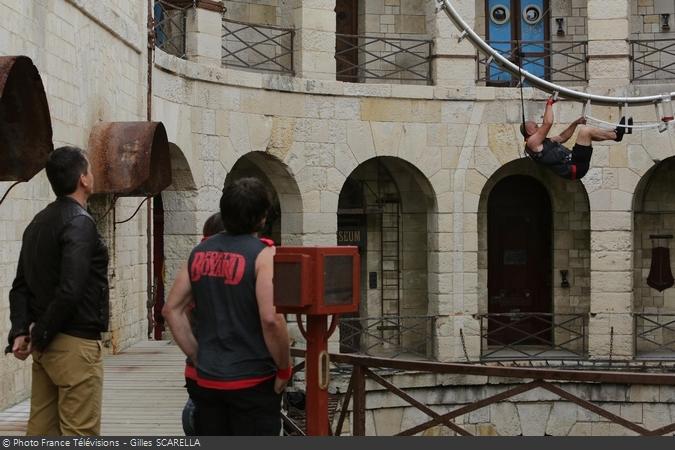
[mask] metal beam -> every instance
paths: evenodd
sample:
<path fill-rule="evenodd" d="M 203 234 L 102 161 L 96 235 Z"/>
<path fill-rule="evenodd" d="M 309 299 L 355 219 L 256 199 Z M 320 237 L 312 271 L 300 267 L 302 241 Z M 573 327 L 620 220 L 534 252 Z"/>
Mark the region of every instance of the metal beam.
<path fill-rule="evenodd" d="M 675 92 L 659 95 L 636 97 L 618 97 L 595 95 L 566 88 L 542 79 L 530 73 L 507 59 L 483 40 L 462 18 L 457 11 L 451 4 L 450 0 L 437 0 L 440 6 L 461 32 L 461 37 L 469 39 L 473 45 L 484 53 L 492 57 L 495 62 L 514 75 L 528 80 L 534 87 L 551 94 L 557 91 L 560 97 L 584 102 L 589 101 L 594 104 L 610 106 L 645 105 L 659 103 L 666 99 L 675 97 Z"/>

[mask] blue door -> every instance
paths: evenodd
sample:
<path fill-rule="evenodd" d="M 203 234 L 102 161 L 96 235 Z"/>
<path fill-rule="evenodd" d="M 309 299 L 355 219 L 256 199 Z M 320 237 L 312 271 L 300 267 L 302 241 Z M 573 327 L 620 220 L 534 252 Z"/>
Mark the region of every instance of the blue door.
<path fill-rule="evenodd" d="M 486 6 L 487 28 L 487 40 L 492 47 L 506 57 L 529 72 L 544 79 L 548 76 L 546 68 L 548 59 L 548 55 L 545 43 L 548 37 L 548 0 L 487 0 Z M 488 66 L 486 79 L 490 85 L 516 85 L 519 80 L 493 62 Z"/>

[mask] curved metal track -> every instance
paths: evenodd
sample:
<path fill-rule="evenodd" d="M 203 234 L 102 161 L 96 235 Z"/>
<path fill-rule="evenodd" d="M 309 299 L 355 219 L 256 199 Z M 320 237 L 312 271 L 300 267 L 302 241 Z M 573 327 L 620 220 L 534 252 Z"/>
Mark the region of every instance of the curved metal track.
<path fill-rule="evenodd" d="M 671 100 L 675 96 L 675 92 L 658 95 L 635 97 L 618 97 L 595 95 L 566 88 L 544 80 L 526 71 L 503 56 L 482 39 L 462 18 L 448 0 L 438 0 L 440 8 L 444 10 L 448 16 L 462 33 L 461 38 L 465 37 L 469 39 L 475 47 L 493 58 L 495 62 L 514 75 L 526 79 L 536 88 L 552 94 L 556 92 L 562 97 L 600 105 L 612 106 L 641 105 L 655 104 Z"/>

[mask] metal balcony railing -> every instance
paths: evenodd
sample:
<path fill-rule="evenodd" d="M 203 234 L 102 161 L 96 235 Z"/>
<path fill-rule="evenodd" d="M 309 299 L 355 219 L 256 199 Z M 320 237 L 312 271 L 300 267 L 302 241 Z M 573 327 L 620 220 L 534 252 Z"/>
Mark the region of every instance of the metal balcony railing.
<path fill-rule="evenodd" d="M 671 81 L 675 79 L 675 39 L 652 39 L 650 40 L 630 40 L 631 54 L 631 81 L 637 81 L 654 82 Z"/>
<path fill-rule="evenodd" d="M 345 353 L 359 353 L 368 355 L 395 358 L 403 356 L 407 358 L 432 358 L 431 338 L 433 333 L 436 316 L 385 316 L 383 317 L 349 318 L 341 318 L 339 323 L 340 337 L 340 352 Z"/>
<path fill-rule="evenodd" d="M 155 0 L 153 13 L 154 17 L 155 47 L 165 52 L 180 58 L 185 58 L 186 54 L 186 24 L 187 10 L 194 6 L 193 0 Z"/>
<path fill-rule="evenodd" d="M 258 71 L 288 74 L 294 75 L 293 58 L 293 43 L 295 31 L 291 28 L 286 28 L 267 25 L 259 25 L 226 19 L 222 21 L 222 65 L 236 67 Z"/>
<path fill-rule="evenodd" d="M 585 314 L 518 313 L 490 313 L 480 315 L 481 359 L 500 359 L 505 360 L 528 359 L 578 359 L 586 357 L 587 352 L 586 343 L 586 333 L 587 327 Z"/>
<path fill-rule="evenodd" d="M 584 83 L 588 82 L 587 69 L 587 41 L 576 42 L 564 41 L 531 41 L 513 40 L 511 41 L 487 41 L 488 44 L 502 55 L 532 74 L 551 82 L 560 83 Z M 496 63 L 489 56 L 477 53 L 477 81 L 491 85 L 516 86 L 519 80 Z"/>
<path fill-rule="evenodd" d="M 635 327 L 635 347 L 636 357 L 642 359 L 658 359 L 660 360 L 675 359 L 675 314 L 652 314 L 634 313 Z"/>
<path fill-rule="evenodd" d="M 433 40 L 389 38 L 372 36 L 336 34 L 336 78 L 341 81 L 354 82 L 365 82 L 369 80 L 377 80 L 389 83 L 414 84 L 433 84 L 431 65 Z"/>
<path fill-rule="evenodd" d="M 330 354 L 330 363 L 352 369 L 348 387 L 341 399 L 329 398 L 329 417 L 337 416 L 337 422 L 331 421 L 329 435 L 340 436 L 349 416 L 350 432 L 352 436 L 365 436 L 369 397 L 366 380 L 379 384 L 385 390 L 405 402 L 406 406 L 419 411 L 425 415 L 424 419 L 404 422 L 403 429 L 393 430 L 396 435 L 410 436 L 419 434 L 436 426 L 444 426 L 461 436 L 472 436 L 472 432 L 464 425 L 457 424 L 457 418 L 497 403 L 514 400 L 520 394 L 534 390 L 542 390 L 554 394 L 562 400 L 576 405 L 581 409 L 601 416 L 603 421 L 611 423 L 643 436 L 656 436 L 667 435 L 675 431 L 675 423 L 672 417 L 665 417 L 662 423 L 642 423 L 641 419 L 623 417 L 589 394 L 587 388 L 601 384 L 622 384 L 632 386 L 675 386 L 675 377 L 670 373 L 639 373 L 631 371 L 579 370 L 527 367 L 503 367 L 486 365 L 388 359 L 361 355 Z M 393 370 L 437 374 L 472 375 L 492 378 L 498 377 L 521 381 L 492 390 L 480 398 L 472 399 L 452 407 L 448 412 L 441 412 L 415 398 L 414 389 L 409 386 L 396 386 L 396 379 L 385 375 Z M 305 435 L 304 421 L 300 424 L 287 414 L 282 413 L 285 433 L 295 435 Z M 305 358 L 305 350 L 291 349 L 291 355 L 297 358 Z M 304 360 L 293 368 L 294 375 L 307 368 Z M 332 403 L 338 403 L 337 409 L 333 409 Z M 582 385 L 581 389 L 575 388 L 573 384 Z"/>

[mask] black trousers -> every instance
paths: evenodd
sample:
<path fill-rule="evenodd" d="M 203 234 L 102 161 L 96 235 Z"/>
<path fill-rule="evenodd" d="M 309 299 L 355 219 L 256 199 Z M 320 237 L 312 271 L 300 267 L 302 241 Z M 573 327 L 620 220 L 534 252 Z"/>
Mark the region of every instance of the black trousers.
<path fill-rule="evenodd" d="M 281 394 L 274 393 L 274 378 L 251 388 L 238 390 L 226 390 L 208 389 L 192 384 L 188 385 L 188 391 L 196 406 L 195 415 L 195 427 L 197 435 L 204 436 L 279 436 L 281 428 Z"/>

